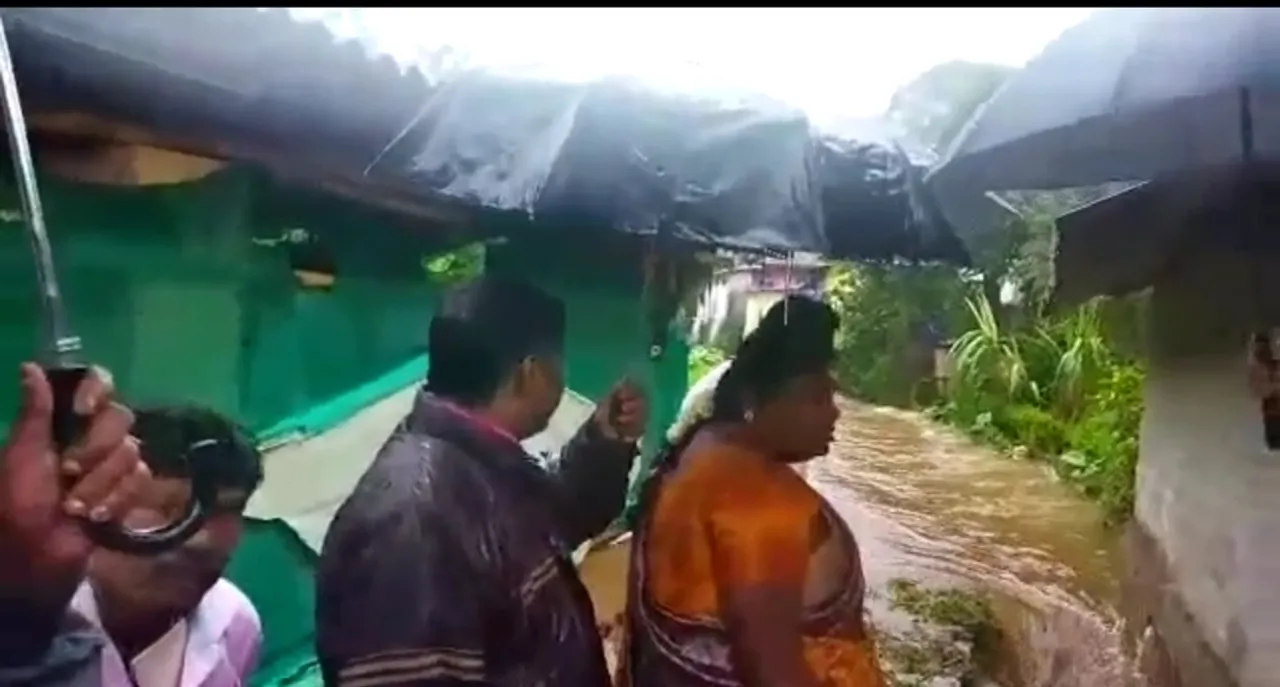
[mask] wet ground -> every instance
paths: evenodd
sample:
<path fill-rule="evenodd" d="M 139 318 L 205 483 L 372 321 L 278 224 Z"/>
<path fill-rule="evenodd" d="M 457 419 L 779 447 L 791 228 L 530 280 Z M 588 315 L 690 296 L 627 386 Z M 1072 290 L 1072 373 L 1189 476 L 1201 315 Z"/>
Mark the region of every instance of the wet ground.
<path fill-rule="evenodd" d="M 807 465 L 806 474 L 850 523 L 859 538 L 869 583 L 883 590 L 893 578 L 907 578 L 929 585 L 970 587 L 991 594 L 993 608 L 1006 636 L 1001 684 L 1030 687 L 1120 687 L 1130 684 L 1130 664 L 1125 658 L 1118 610 L 1119 533 L 1105 526 L 1100 512 L 1051 475 L 1042 465 L 997 455 L 914 413 L 845 401 L 836 445 L 829 456 Z M 887 630 L 910 620 L 884 607 L 884 600 L 871 600 L 873 617 Z"/>

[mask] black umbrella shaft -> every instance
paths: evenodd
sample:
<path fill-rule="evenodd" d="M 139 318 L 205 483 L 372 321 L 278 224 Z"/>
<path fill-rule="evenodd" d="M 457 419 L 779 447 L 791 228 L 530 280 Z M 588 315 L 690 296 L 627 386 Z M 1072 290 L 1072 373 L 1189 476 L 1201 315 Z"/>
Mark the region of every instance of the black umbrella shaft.
<path fill-rule="evenodd" d="M 43 211 L 12 59 L 2 18 L 0 18 L 0 98 L 3 104 L 5 121 L 25 225 L 33 254 L 46 327 L 44 346 L 45 363 L 53 367 L 63 367 L 75 364 L 81 341 L 69 329 L 55 272 L 51 248 L 44 220 Z"/>

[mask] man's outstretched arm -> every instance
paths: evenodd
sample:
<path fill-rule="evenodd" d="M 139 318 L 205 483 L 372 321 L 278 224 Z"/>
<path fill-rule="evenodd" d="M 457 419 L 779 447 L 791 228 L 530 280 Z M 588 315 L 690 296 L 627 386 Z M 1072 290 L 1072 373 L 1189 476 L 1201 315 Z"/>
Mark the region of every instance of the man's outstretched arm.
<path fill-rule="evenodd" d="M 643 392 L 625 377 L 614 385 L 604 399 L 599 402 L 593 414 L 563 449 L 559 457 L 548 466 L 557 487 L 557 501 L 554 505 L 562 535 L 570 549 L 576 549 L 584 542 L 604 531 L 624 511 L 631 469 L 638 451 L 638 441 L 645 431 L 648 419 L 648 404 Z"/>
<path fill-rule="evenodd" d="M 625 505 L 631 469 L 638 451 L 637 442 L 609 436 L 602 431 L 596 419 L 592 418 L 585 423 L 565 446 L 557 459 L 553 459 L 547 467 L 557 489 L 557 501 L 555 505 L 559 526 L 569 548 L 574 550 L 584 542 L 604 531 L 621 513 Z"/>

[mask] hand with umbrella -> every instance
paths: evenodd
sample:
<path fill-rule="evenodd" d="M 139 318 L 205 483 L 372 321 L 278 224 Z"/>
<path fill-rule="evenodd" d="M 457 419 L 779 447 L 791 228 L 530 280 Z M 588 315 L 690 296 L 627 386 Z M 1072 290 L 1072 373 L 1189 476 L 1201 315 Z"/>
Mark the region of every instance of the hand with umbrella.
<path fill-rule="evenodd" d="M 26 228 L 34 256 L 46 326 L 42 356 L 45 376 L 52 394 L 50 413 L 50 436 L 60 452 L 78 443 L 85 431 L 85 418 L 75 411 L 75 399 L 78 391 L 89 378 L 89 367 L 79 361 L 80 339 L 71 332 L 66 319 L 47 234 L 16 81 L 4 26 L 0 19 L 0 96 Z M 181 544 L 203 527 L 205 507 L 214 503 L 215 494 L 201 487 L 201 480 L 193 474 L 193 498 L 184 517 L 164 527 L 148 530 L 128 530 L 114 523 L 85 520 L 83 526 L 90 539 L 99 546 L 128 553 L 143 554 L 157 553 Z"/>

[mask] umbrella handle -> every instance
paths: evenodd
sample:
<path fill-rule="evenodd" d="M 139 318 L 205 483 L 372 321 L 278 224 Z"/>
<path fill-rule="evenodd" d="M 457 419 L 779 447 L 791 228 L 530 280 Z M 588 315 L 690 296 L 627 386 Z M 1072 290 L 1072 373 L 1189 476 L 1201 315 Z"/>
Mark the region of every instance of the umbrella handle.
<path fill-rule="evenodd" d="M 0 17 L 0 105 L 7 134 L 26 227 L 36 260 L 35 265 L 48 327 L 46 373 L 53 391 L 54 409 L 51 431 L 57 449 L 60 453 L 82 436 L 87 427 L 87 420 L 74 412 L 73 401 L 77 389 L 89 374 L 89 367 L 73 362 L 79 347 L 79 339 L 70 333 L 63 316 L 61 294 L 57 284 L 27 137 L 27 131 L 3 20 Z M 216 493 L 209 493 L 207 482 L 192 474 L 193 497 L 182 517 L 166 526 L 147 530 L 130 530 L 115 524 L 100 524 L 84 520 L 85 533 L 99 546 L 120 552 L 144 555 L 157 553 L 180 545 L 202 528 L 205 514 L 216 501 Z"/>
<path fill-rule="evenodd" d="M 103 548 L 133 555 L 153 555 L 180 546 L 203 527 L 207 510 L 215 502 L 216 492 L 202 485 L 207 482 L 192 474 L 193 495 L 183 515 L 175 521 L 161 527 L 142 530 L 129 529 L 117 523 L 99 523 L 85 520 L 82 525 L 90 539 Z M 53 411 L 51 431 L 56 448 L 62 452 L 82 436 L 88 428 L 87 418 L 74 412 L 74 398 L 76 391 L 89 374 L 90 367 L 82 365 L 47 366 L 45 372 L 53 393 Z"/>

